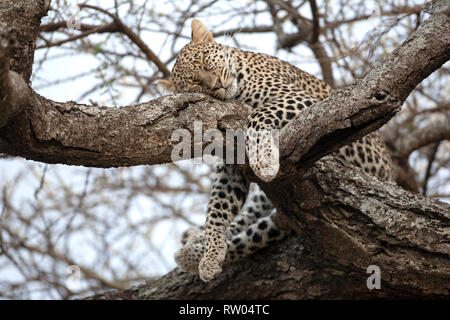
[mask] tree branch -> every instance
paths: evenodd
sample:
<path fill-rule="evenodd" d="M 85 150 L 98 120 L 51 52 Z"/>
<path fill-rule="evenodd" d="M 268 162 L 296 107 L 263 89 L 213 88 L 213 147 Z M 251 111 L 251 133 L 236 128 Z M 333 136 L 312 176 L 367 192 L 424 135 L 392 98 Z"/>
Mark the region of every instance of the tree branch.
<path fill-rule="evenodd" d="M 427 145 L 445 140 L 450 140 L 450 114 L 449 117 L 444 118 L 438 121 L 434 121 L 426 126 L 419 128 L 413 132 L 402 137 L 403 138 L 395 140 L 395 148 L 397 152 L 400 157 L 407 157 L 414 151 L 423 147 Z"/>
<path fill-rule="evenodd" d="M 0 130 L 0 136 L 7 145 L 0 146 L 1 152 L 49 163 L 62 163 L 98 167 L 129 166 L 143 164 L 158 164 L 172 162 L 171 155 L 173 147 L 180 141 L 171 141 L 172 132 L 180 128 L 188 129 L 193 137 L 193 119 L 201 120 L 204 130 L 210 128 L 243 126 L 248 111 L 244 105 L 238 102 L 226 103 L 220 102 L 208 96 L 197 94 L 167 96 L 145 103 L 119 108 L 113 108 L 82 105 L 71 102 L 60 103 L 48 100 L 31 91 L 28 97 L 28 106 L 25 114 L 9 125 Z"/>
<path fill-rule="evenodd" d="M 79 7 L 82 8 L 88 8 L 96 10 L 101 12 L 111 17 L 118 26 L 121 32 L 122 32 L 134 43 L 141 49 L 148 59 L 153 62 L 164 76 L 165 77 L 170 77 L 170 72 L 167 67 L 154 53 L 142 40 L 138 35 L 134 33 L 131 29 L 122 22 L 117 15 L 112 14 L 107 11 L 95 6 L 84 4 L 80 4 Z"/>
<path fill-rule="evenodd" d="M 292 163 L 299 163 L 304 167 L 316 161 L 325 154 L 321 151 L 325 148 L 336 150 L 347 143 L 365 135 L 386 123 L 395 113 L 399 111 L 404 101 L 413 89 L 424 79 L 443 64 L 450 59 L 450 18 L 448 12 L 450 8 L 450 3 L 443 1 L 438 1 L 434 6 L 431 17 L 422 24 L 420 29 L 412 34 L 410 38 L 386 57 L 384 61 L 365 76 L 348 87 L 336 91 L 328 98 L 314 105 L 304 117 L 297 117 L 284 128 L 280 141 L 283 150 L 282 157 Z"/>
<path fill-rule="evenodd" d="M 423 195 L 427 195 L 428 188 L 428 184 L 431 176 L 431 170 L 433 166 L 434 160 L 436 159 L 436 155 L 440 145 L 440 142 L 439 142 L 429 147 L 431 147 L 430 153 L 427 160 L 428 160 L 427 168 L 426 169 L 425 176 L 422 182 L 422 193 Z"/>
<path fill-rule="evenodd" d="M 49 1 L 33 1 L 27 2 L 22 6 L 14 0 L 4 0 L 0 5 L 0 15 L 2 24 L 0 26 L 0 35 L 5 35 L 12 31 L 17 35 L 16 38 L 19 42 L 19 46 L 16 47 L 14 51 L 9 57 L 10 69 L 20 74 L 27 83 L 31 76 L 37 35 L 38 35 L 41 18 L 46 15 L 49 8 Z M 2 64 L 0 72 L 4 72 Z M 5 51 L 1 47 L 0 51 Z M 16 12 L 21 9 L 20 13 Z"/>
<path fill-rule="evenodd" d="M 112 23 L 105 25 L 92 25 L 88 24 L 80 23 L 80 28 L 79 30 L 83 32 L 88 31 L 95 29 L 98 31 L 95 33 L 109 32 L 113 32 L 117 31 L 117 29 L 116 25 L 112 22 Z M 54 22 L 42 25 L 39 27 L 39 31 L 42 32 L 54 32 L 59 30 L 60 29 L 67 28 L 68 24 L 68 21 L 61 21 L 57 22 Z M 102 28 L 101 31 L 97 30 L 101 28 Z M 106 28 L 107 25 L 110 28 Z"/>
<path fill-rule="evenodd" d="M 402 190 L 393 184 L 385 184 L 342 162 L 333 160 L 320 160 L 300 181 L 298 177 L 292 177 L 286 181 L 264 185 L 264 189 L 272 199 L 296 199 L 276 204 L 288 220 L 284 221 L 300 233 L 260 251 L 237 263 L 229 264 L 218 278 L 207 283 L 202 282 L 196 275 L 182 272 L 177 268 L 163 277 L 151 280 L 145 284 L 122 291 L 114 291 L 93 296 L 89 299 L 315 299 L 418 298 L 447 298 L 450 291 L 446 285 L 450 272 L 450 205 Z M 381 290 L 371 290 L 367 288 L 366 281 L 369 276 L 365 271 L 369 265 L 378 265 L 381 270 Z M 252 283 L 252 291 L 241 284 Z"/>
<path fill-rule="evenodd" d="M 0 147 L 1 152 L 50 163 L 65 163 L 100 167 L 163 163 L 170 162 L 172 144 L 168 143 L 173 130 L 184 128 L 192 130 L 192 119 L 203 121 L 203 129 L 241 128 L 249 111 L 237 102 L 224 103 L 205 96 L 192 95 L 165 97 L 143 104 L 118 108 L 110 108 L 80 105 L 73 102 L 59 103 L 43 98 L 30 89 L 25 92 L 19 85 L 9 89 L 10 95 L 25 97 L 17 103 L 24 112 L 22 117 L 0 130 L 0 136 L 6 145 Z M 441 1 L 434 14 L 403 45 L 398 48 L 364 78 L 356 82 L 347 88 L 336 91 L 332 96 L 308 109 L 306 115 L 295 119 L 283 130 L 281 138 L 282 154 L 281 163 L 293 163 L 297 170 L 311 166 L 317 159 L 362 136 L 382 126 L 397 112 L 408 95 L 417 84 L 449 59 L 450 23 L 448 15 L 443 12 L 448 4 Z M 14 72 L 9 72 L 9 78 L 14 77 Z M 9 108 L 16 107 L 11 103 L 7 103 Z"/>
<path fill-rule="evenodd" d="M 94 26 L 88 25 L 80 25 L 80 27 L 83 32 L 74 36 L 55 42 L 50 43 L 37 47 L 36 49 L 48 48 L 57 46 L 61 46 L 63 44 L 81 39 L 88 36 L 92 34 L 111 33 L 117 32 L 121 31 L 121 30 L 117 23 L 113 22 L 105 25 Z M 59 24 L 48 25 L 42 30 L 47 31 L 53 28 L 55 28 L 62 23 L 57 23 Z"/>

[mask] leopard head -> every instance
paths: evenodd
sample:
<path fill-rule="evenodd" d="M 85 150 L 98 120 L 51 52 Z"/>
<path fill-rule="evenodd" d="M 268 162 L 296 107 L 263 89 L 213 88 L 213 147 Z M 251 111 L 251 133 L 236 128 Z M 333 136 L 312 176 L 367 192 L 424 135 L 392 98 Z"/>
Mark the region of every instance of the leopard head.
<path fill-rule="evenodd" d="M 222 100 L 227 100 L 233 98 L 237 93 L 237 82 L 235 73 L 232 69 L 232 60 L 229 47 L 216 43 L 213 39 L 212 33 L 208 31 L 201 21 L 196 19 L 192 21 L 192 39 L 190 43 L 183 47 L 178 56 L 169 80 L 160 80 L 158 84 L 168 91 L 176 93 L 191 92 L 204 93 Z"/>

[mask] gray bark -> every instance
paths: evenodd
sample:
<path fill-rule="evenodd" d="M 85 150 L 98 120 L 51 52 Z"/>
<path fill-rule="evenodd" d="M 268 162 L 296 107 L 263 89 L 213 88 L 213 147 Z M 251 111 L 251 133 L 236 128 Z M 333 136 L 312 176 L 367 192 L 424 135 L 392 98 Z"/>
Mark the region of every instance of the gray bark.
<path fill-rule="evenodd" d="M 392 183 L 387 184 L 366 175 L 361 171 L 338 161 L 321 160 L 303 177 L 301 184 L 295 175 L 283 183 L 269 183 L 263 187 L 270 197 L 279 201 L 276 205 L 283 213 L 278 224 L 295 228 L 298 234 L 262 250 L 243 260 L 224 266 L 224 272 L 216 279 L 204 284 L 197 275 L 181 272 L 178 268 L 164 276 L 126 290 L 109 292 L 90 297 L 90 299 L 313 299 L 426 298 L 448 298 L 450 273 L 450 205 L 402 190 Z M 367 268 L 375 264 L 381 269 L 381 289 L 368 290 L 366 283 L 368 277 Z"/>

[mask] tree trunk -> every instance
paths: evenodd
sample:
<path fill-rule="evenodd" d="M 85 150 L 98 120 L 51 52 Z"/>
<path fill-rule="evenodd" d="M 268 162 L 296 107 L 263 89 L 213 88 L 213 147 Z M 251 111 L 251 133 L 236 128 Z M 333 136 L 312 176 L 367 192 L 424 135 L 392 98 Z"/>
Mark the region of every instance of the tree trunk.
<path fill-rule="evenodd" d="M 280 217 L 279 225 L 293 227 L 298 233 L 243 260 L 224 266 L 224 272 L 217 278 L 205 284 L 199 277 L 176 269 L 161 278 L 151 280 L 142 285 L 127 290 L 108 292 L 90 297 L 90 299 L 313 299 L 424 298 L 448 298 L 450 273 L 450 205 L 404 191 L 392 183 L 383 183 L 337 160 L 321 160 L 304 176 L 301 182 L 294 176 L 280 182 L 262 185 L 271 199 L 277 199 L 276 207 L 284 213 Z M 367 282 L 372 273 L 367 273 L 367 268 L 374 265 L 380 268 L 381 289 L 368 289 Z"/>

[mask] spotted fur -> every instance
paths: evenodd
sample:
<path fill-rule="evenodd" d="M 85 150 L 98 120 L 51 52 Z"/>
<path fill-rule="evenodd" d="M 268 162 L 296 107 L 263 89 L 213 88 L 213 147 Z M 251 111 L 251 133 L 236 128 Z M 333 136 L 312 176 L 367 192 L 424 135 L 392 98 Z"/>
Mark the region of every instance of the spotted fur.
<path fill-rule="evenodd" d="M 257 176 L 266 182 L 272 180 L 278 172 L 278 150 L 273 135 L 273 130 L 282 128 L 292 119 L 307 113 L 308 107 L 332 94 L 332 89 L 326 83 L 288 63 L 270 55 L 245 51 L 217 43 L 213 40 L 211 32 L 198 20 L 193 20 L 192 25 L 192 41 L 182 49 L 173 68 L 170 79 L 159 83 L 168 90 L 179 93 L 184 92 L 201 92 L 222 100 L 236 99 L 252 107 L 253 111 L 246 122 L 247 141 L 246 150 L 250 165 Z M 248 194 L 249 184 L 235 165 L 223 165 L 218 167 L 207 210 L 205 230 L 191 230 L 184 235 L 185 244 L 176 254 L 176 261 L 181 268 L 193 272 L 198 272 L 204 281 L 212 279 L 221 272 L 222 263 L 240 258 L 267 244 L 272 239 L 277 239 L 284 235 L 272 221 L 273 214 L 263 214 L 262 202 L 257 206 L 254 201 L 243 209 Z M 390 179 L 391 173 L 390 158 L 378 133 L 374 132 L 343 148 L 333 154 L 361 168 L 366 172 L 381 179 Z M 259 212 L 259 217 L 249 215 L 249 210 Z M 265 197 L 267 206 L 272 206 Z"/>
<path fill-rule="evenodd" d="M 227 249 L 224 263 L 229 263 L 240 259 L 251 254 L 257 250 L 265 247 L 270 243 L 281 239 L 286 236 L 286 232 L 277 227 L 273 220 L 276 211 L 270 201 L 262 191 L 255 185 L 253 185 L 254 190 L 239 214 L 232 222 L 226 231 L 226 237 Z M 181 241 L 183 246 L 175 254 L 175 260 L 177 264 L 182 270 L 197 273 L 199 272 L 199 264 L 204 254 L 205 232 L 204 228 L 191 227 L 183 233 Z"/>

